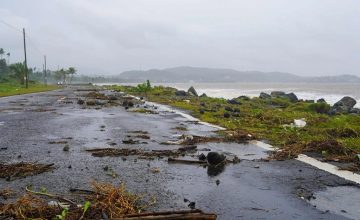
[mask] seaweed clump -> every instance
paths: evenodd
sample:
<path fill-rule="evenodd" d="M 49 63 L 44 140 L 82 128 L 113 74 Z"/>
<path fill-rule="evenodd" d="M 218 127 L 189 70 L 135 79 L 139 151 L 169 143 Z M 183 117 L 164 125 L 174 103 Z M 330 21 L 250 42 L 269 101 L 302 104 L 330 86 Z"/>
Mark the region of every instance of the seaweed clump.
<path fill-rule="evenodd" d="M 93 182 L 91 185 L 92 190 L 72 190 L 77 192 L 81 200 L 85 201 L 84 205 L 75 204 L 68 200 L 70 204 L 62 202 L 63 201 L 62 197 L 46 193 L 38 192 L 27 190 L 27 193 L 11 203 L 3 204 L 0 203 L 0 218 L 13 219 L 63 219 L 71 220 L 86 219 L 107 219 L 120 218 L 130 214 L 136 214 L 141 212 L 156 202 L 154 198 L 149 199 L 149 201 L 145 201 L 143 196 L 131 193 L 127 191 L 124 184 L 117 186 L 107 183 L 103 183 Z M 51 201 L 48 199 L 43 197 L 50 197 Z M 54 201 L 54 199 L 58 200 L 60 201 Z"/>
<path fill-rule="evenodd" d="M 19 162 L 21 163 L 7 164 L 0 163 L 0 178 L 6 178 L 7 180 L 11 180 L 11 178 L 23 178 L 27 176 L 37 175 L 38 174 L 46 172 L 51 171 L 54 169 L 54 164 L 42 164 L 23 162 Z"/>

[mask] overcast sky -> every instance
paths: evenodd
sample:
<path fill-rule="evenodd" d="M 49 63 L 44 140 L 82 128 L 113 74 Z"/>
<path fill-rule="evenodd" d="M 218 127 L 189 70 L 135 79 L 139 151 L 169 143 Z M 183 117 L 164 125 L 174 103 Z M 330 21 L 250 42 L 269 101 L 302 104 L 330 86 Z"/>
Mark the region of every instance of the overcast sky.
<path fill-rule="evenodd" d="M 3 22 L 10 24 L 18 29 L 25 27 L 29 36 L 28 49 L 30 66 L 42 67 L 42 55 L 46 53 L 50 68 L 74 66 L 83 74 L 117 74 L 126 70 L 160 68 L 180 66 L 191 66 L 229 68 L 240 70 L 280 71 L 304 75 L 360 74 L 360 0 L 354 0 L 185 0 L 22 0 L 1 0 L 0 9 L 0 46 L 11 53 L 11 61 L 19 61 L 23 59 L 21 33 L 7 26 Z"/>

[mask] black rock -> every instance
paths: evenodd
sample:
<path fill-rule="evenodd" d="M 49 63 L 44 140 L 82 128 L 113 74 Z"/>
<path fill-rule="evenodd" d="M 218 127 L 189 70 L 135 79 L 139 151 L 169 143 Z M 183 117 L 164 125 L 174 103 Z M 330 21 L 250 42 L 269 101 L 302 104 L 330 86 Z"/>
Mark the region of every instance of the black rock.
<path fill-rule="evenodd" d="M 193 96 L 198 96 L 197 92 L 196 91 L 192 85 L 188 90 L 188 93 Z"/>
<path fill-rule="evenodd" d="M 190 209 L 195 209 L 195 202 L 190 202 L 188 206 Z"/>
<path fill-rule="evenodd" d="M 272 91 L 271 93 L 271 97 L 280 98 L 278 97 L 283 97 L 287 94 L 285 92 L 281 91 Z"/>
<path fill-rule="evenodd" d="M 243 96 L 239 96 L 238 99 L 242 99 L 243 100 L 248 101 L 251 99 L 247 96 L 241 95 Z"/>
<path fill-rule="evenodd" d="M 224 108 L 226 111 L 233 112 L 233 109 L 231 107 L 227 106 Z"/>
<path fill-rule="evenodd" d="M 289 93 L 284 96 L 287 98 L 292 102 L 298 102 L 298 97 L 293 93 Z"/>
<path fill-rule="evenodd" d="M 206 156 L 202 153 L 198 156 L 199 160 L 203 161 L 206 160 Z"/>
<path fill-rule="evenodd" d="M 333 105 L 334 106 L 330 109 L 330 113 L 332 114 L 341 113 L 346 113 L 350 112 L 350 111 L 356 104 L 356 100 L 348 96 L 346 96 L 344 97 Z"/>
<path fill-rule="evenodd" d="M 187 92 L 183 90 L 179 90 L 175 92 L 175 95 L 178 96 L 186 96 L 189 94 L 185 93 Z"/>
<path fill-rule="evenodd" d="M 240 105 L 242 103 L 236 99 L 232 99 L 227 101 L 229 104 L 237 105 Z"/>
<path fill-rule="evenodd" d="M 351 109 L 350 109 L 349 113 L 356 114 L 360 114 L 360 109 L 358 108 L 353 108 Z"/>
<path fill-rule="evenodd" d="M 325 99 L 323 98 L 321 98 L 317 100 L 317 103 L 326 103 Z"/>
<path fill-rule="evenodd" d="M 85 101 L 81 99 L 80 98 L 77 102 L 77 104 L 82 105 L 86 102 Z"/>
<path fill-rule="evenodd" d="M 210 165 L 217 165 L 225 161 L 226 157 L 225 155 L 217 153 L 218 152 L 209 152 L 207 156 L 207 160 Z"/>
<path fill-rule="evenodd" d="M 266 93 L 262 92 L 261 92 L 259 96 L 259 98 L 266 99 L 270 99 L 271 97 L 272 96 Z"/>
<path fill-rule="evenodd" d="M 63 148 L 63 151 L 68 152 L 70 149 L 69 145 L 65 145 Z"/>
<path fill-rule="evenodd" d="M 226 112 L 223 114 L 224 118 L 230 118 L 230 114 L 227 112 Z"/>
<path fill-rule="evenodd" d="M 203 109 L 201 109 L 199 110 L 200 114 L 204 114 L 205 112 L 205 110 Z"/>
<path fill-rule="evenodd" d="M 207 172 L 208 176 L 216 176 L 222 173 L 223 172 L 224 172 L 226 166 L 224 164 L 220 164 L 218 165 L 209 165 L 207 169 Z"/>

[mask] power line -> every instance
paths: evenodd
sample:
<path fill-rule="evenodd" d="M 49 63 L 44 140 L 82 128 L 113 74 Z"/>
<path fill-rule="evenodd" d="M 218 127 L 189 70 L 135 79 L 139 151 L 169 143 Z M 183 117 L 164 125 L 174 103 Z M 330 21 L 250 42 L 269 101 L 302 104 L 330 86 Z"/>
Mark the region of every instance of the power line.
<path fill-rule="evenodd" d="M 32 40 L 32 36 L 31 38 L 27 32 L 27 36 L 26 37 L 28 42 L 31 46 L 31 48 L 32 48 L 41 55 L 43 55 L 44 54 L 40 48 L 39 50 L 39 48 L 35 42 L 36 41 Z M 15 31 L 21 33 L 19 34 L 23 35 L 23 30 L 19 29 L 13 25 L 12 25 L 5 21 L 1 19 L 0 18 L 0 23 L 4 24 L 5 25 L 9 28 Z"/>
<path fill-rule="evenodd" d="M 44 54 L 39 48 L 37 45 L 32 39 L 27 32 L 27 39 L 29 42 L 37 52 L 39 52 L 41 55 Z M 1 19 L 0 18 L 0 22 L 7 26 L 8 27 L 20 33 L 21 34 L 23 33 L 22 30 L 21 30 L 10 24 Z"/>
<path fill-rule="evenodd" d="M 36 41 L 33 41 L 31 37 L 30 37 L 28 33 L 27 34 L 27 38 L 29 42 L 38 53 L 39 51 L 40 55 L 43 55 L 44 54 L 39 48 L 35 42 Z"/>
<path fill-rule="evenodd" d="M 12 29 L 18 32 L 22 33 L 22 30 L 19 29 L 8 23 L 1 19 L 0 18 L 0 22 Z"/>

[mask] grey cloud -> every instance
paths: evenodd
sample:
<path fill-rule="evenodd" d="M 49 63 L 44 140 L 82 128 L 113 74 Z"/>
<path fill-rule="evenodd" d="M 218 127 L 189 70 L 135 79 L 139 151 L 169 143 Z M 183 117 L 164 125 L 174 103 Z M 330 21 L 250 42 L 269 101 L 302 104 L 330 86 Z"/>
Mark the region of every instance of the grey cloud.
<path fill-rule="evenodd" d="M 2 19 L 20 28 L 25 25 L 34 44 L 29 46 L 29 53 L 31 64 L 41 66 L 42 52 L 48 55 L 52 67 L 73 65 L 77 67 L 81 73 L 92 74 L 116 74 L 126 70 L 170 67 L 183 65 L 228 68 L 243 70 L 282 71 L 305 75 L 344 74 L 360 74 L 358 62 L 360 57 L 360 2 L 356 0 L 343 1 L 329 0 L 309 0 L 297 1 L 277 0 L 261 1 L 229 0 L 225 1 L 211 0 L 171 0 L 107 0 L 103 1 L 87 0 L 56 0 L 52 1 L 42 0 L 25 1 L 17 0 L 3 0 L 0 10 Z M 22 60 L 21 47 L 18 34 L 0 24 L 0 47 L 14 52 L 13 59 Z"/>

